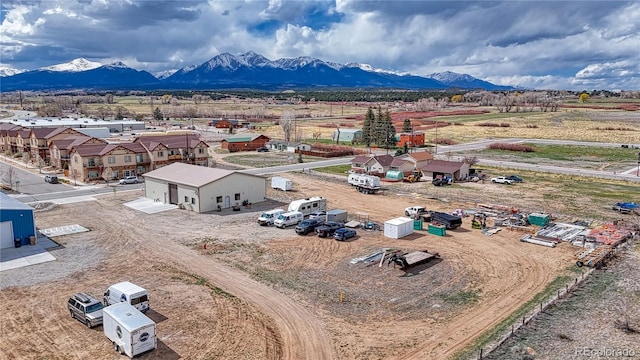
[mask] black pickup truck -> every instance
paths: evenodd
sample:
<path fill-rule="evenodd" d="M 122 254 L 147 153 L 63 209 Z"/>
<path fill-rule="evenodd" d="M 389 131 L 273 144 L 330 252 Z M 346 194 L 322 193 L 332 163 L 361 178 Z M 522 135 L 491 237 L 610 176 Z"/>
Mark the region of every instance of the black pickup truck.
<path fill-rule="evenodd" d="M 340 228 L 344 228 L 344 224 L 340 222 L 329 221 L 322 225 L 315 228 L 315 231 L 319 238 L 320 237 L 329 237 L 333 236 L 334 232 Z"/>
<path fill-rule="evenodd" d="M 314 231 L 317 227 L 323 225 L 324 221 L 320 219 L 306 219 L 299 223 L 295 228 L 296 233 L 300 235 L 305 235 L 309 233 Z"/>

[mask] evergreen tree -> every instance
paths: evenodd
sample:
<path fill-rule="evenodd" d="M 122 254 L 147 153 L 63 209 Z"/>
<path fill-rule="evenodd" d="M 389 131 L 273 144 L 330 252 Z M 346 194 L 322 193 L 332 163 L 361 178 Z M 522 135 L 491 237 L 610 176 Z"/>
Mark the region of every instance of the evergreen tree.
<path fill-rule="evenodd" d="M 396 130 L 392 122 L 390 114 L 388 110 L 386 110 L 383 116 L 382 122 L 384 131 L 382 142 L 385 148 L 392 148 L 396 146 L 396 141 L 395 137 L 396 133 Z"/>
<path fill-rule="evenodd" d="M 383 115 L 381 107 L 378 107 L 374 122 L 373 131 L 374 136 L 372 141 L 375 145 L 379 147 L 384 145 L 385 132 L 384 115 Z"/>
<path fill-rule="evenodd" d="M 409 120 L 408 118 L 404 120 L 402 128 L 402 132 L 405 133 L 411 133 L 412 131 L 412 127 L 410 119 Z"/>
<path fill-rule="evenodd" d="M 161 111 L 157 106 L 154 111 L 153 116 L 154 120 L 155 120 L 159 121 L 163 119 L 163 115 Z"/>
<path fill-rule="evenodd" d="M 373 128 L 375 117 L 373 111 L 371 107 L 369 107 L 365 115 L 364 121 L 362 129 L 362 142 L 368 147 L 370 147 L 373 139 Z"/>

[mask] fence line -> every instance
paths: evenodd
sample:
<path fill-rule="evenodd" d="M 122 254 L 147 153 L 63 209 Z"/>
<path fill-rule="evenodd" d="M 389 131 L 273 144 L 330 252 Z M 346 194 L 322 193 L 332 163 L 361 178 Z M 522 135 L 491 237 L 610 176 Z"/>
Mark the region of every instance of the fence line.
<path fill-rule="evenodd" d="M 588 278 L 595 270 L 595 268 L 591 268 L 587 271 L 582 273 L 581 275 L 565 285 L 564 289 L 558 289 L 557 293 L 548 298 L 545 302 L 544 299 L 528 316 L 526 315 L 519 319 L 511 325 L 510 329 L 501 337 L 499 341 L 491 345 L 480 348 L 478 359 L 483 359 L 483 357 L 498 349 L 503 343 L 509 339 L 521 328 L 525 326 L 537 316 L 556 302 L 569 294 Z"/>

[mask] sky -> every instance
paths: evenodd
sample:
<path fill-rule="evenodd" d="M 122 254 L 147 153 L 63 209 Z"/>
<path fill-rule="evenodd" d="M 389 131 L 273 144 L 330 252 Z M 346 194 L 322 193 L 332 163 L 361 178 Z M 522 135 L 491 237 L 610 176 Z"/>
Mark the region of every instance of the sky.
<path fill-rule="evenodd" d="M 155 74 L 192 65 L 199 65 L 222 53 L 241 54 L 251 50 L 272 60 L 305 56 L 343 64 L 354 62 L 371 65 L 378 68 L 422 76 L 445 71 L 467 74 L 496 84 L 551 90 L 640 90 L 640 1 L 531 1 L 481 1 L 370 0 L 297 1 L 189 0 L 156 1 L 146 0 L 2 0 L 0 16 L 0 66 L 28 70 L 69 62 L 80 57 L 105 64 L 121 61 L 130 67 Z"/>

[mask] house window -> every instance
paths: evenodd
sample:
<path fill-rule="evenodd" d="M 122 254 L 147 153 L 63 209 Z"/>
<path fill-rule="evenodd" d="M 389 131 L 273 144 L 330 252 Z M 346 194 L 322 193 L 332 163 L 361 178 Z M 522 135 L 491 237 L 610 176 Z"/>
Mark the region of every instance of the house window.
<path fill-rule="evenodd" d="M 158 157 L 163 157 L 164 156 L 163 151 L 158 151 L 157 153 Z"/>
<path fill-rule="evenodd" d="M 236 193 L 235 196 L 235 200 L 238 201 L 240 200 L 240 193 Z"/>
<path fill-rule="evenodd" d="M 95 159 L 93 158 L 89 158 L 88 161 L 88 165 L 86 165 L 92 167 L 95 166 Z"/>
<path fill-rule="evenodd" d="M 143 162 L 144 160 L 144 158 L 142 154 L 138 154 L 137 156 L 136 154 L 136 162 L 139 163 Z"/>
<path fill-rule="evenodd" d="M 108 157 L 108 163 L 111 164 L 115 164 L 115 157 Z"/>
<path fill-rule="evenodd" d="M 216 203 L 222 203 L 223 199 L 222 196 L 217 196 L 216 199 Z"/>
<path fill-rule="evenodd" d="M 195 204 L 195 198 L 192 197 L 191 200 L 191 204 Z"/>
<path fill-rule="evenodd" d="M 199 154 L 203 154 L 204 153 L 204 149 L 202 148 L 198 148 L 198 152 Z"/>
<path fill-rule="evenodd" d="M 188 196 L 185 196 L 184 199 L 185 203 L 188 203 L 189 201 L 189 200 Z"/>
<path fill-rule="evenodd" d="M 130 155 L 126 155 L 125 157 L 124 155 L 124 161 L 127 162 L 131 162 L 131 157 Z"/>
<path fill-rule="evenodd" d="M 118 171 L 113 171 L 111 174 L 111 179 L 117 179 L 118 177 Z"/>
<path fill-rule="evenodd" d="M 125 170 L 124 169 L 123 174 L 125 177 L 130 176 L 135 176 L 136 174 L 134 170 Z"/>

